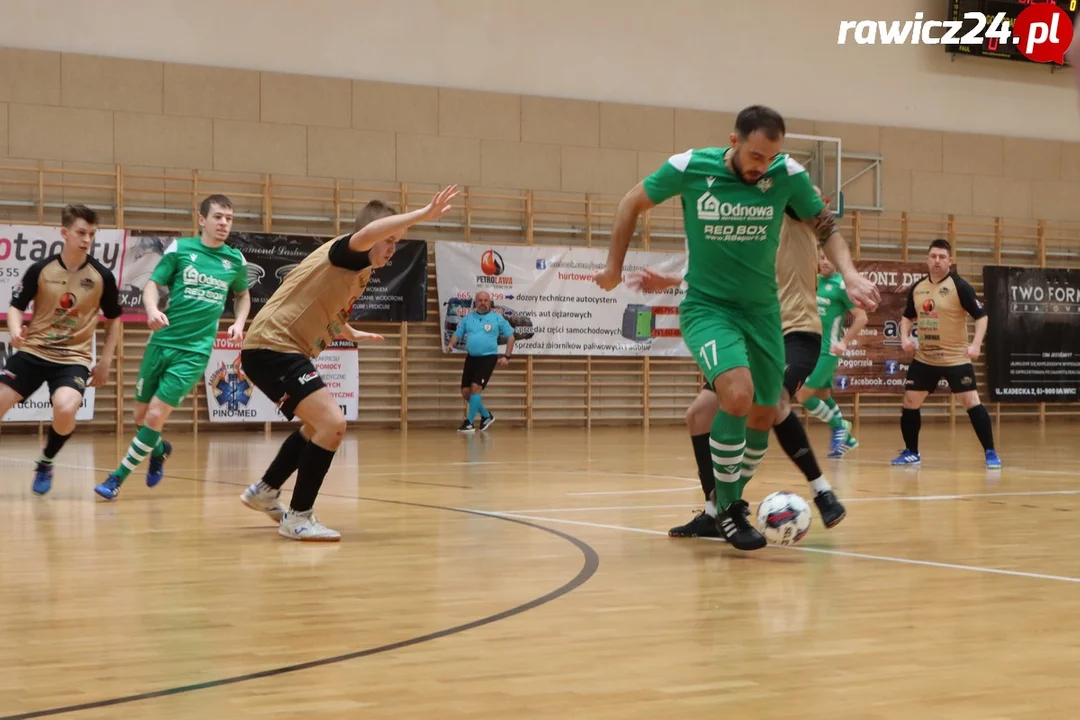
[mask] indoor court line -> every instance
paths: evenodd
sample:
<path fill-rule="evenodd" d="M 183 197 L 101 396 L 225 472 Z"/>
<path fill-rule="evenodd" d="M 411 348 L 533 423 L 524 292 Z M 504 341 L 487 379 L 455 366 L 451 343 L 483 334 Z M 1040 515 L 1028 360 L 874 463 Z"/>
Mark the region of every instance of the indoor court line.
<path fill-rule="evenodd" d="M 875 497 L 843 497 L 842 502 L 846 504 L 860 502 L 926 502 L 1003 497 L 1023 497 L 1080 495 L 1080 490 L 1050 490 L 1046 491 L 1030 491 L 975 493 L 944 495 L 902 496 L 898 495 Z M 512 513 L 575 512 L 617 510 L 688 508 L 701 507 L 701 502 L 691 504 L 659 505 L 631 505 L 591 507 L 544 508 L 505 510 L 491 512 Z M 613 494 L 632 494 L 648 492 L 673 492 L 672 488 L 652 491 L 627 491 Z M 594 494 L 610 494 L 608 493 L 575 493 L 575 495 Z"/>
<path fill-rule="evenodd" d="M 1000 569 L 969 565 L 965 565 L 844 551 L 810 547 L 769 545 L 769 549 L 787 550 L 849 558 L 961 571 L 1080 584 L 1080 578 Z M 550 522 L 577 526 L 667 537 L 667 532 L 626 526 L 578 521 L 560 518 L 538 517 L 506 513 L 488 513 L 478 510 L 470 510 L 482 514 L 490 514 L 537 522 Z M 718 538 L 696 538 L 693 540 L 702 540 L 712 542 L 725 542 Z M 687 538 L 679 542 L 690 542 Z"/>

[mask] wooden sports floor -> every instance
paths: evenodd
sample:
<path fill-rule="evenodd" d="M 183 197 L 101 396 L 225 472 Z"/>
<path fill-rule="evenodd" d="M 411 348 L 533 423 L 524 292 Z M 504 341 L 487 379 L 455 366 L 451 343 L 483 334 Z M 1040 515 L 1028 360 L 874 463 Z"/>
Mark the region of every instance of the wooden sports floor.
<path fill-rule="evenodd" d="M 1080 640 L 1080 492 L 1075 425 L 1004 424 L 996 429 L 1005 470 L 987 473 L 971 426 L 926 423 L 922 469 L 892 469 L 887 463 L 901 444 L 898 427 L 866 424 L 857 430 L 862 446 L 843 460 L 822 462 L 850 512 L 840 527 L 826 532 L 817 519 L 801 546 L 742 554 L 717 541 L 668 539 L 666 528 L 690 519 L 700 504 L 690 445 L 681 427 L 524 430 L 497 424 L 485 435 L 465 436 L 446 430 L 351 431 L 315 506 L 322 521 L 343 533 L 341 544 L 299 544 L 280 537 L 270 520 L 244 507 L 237 497 L 268 463 L 282 434 L 175 434 L 165 481 L 152 491 L 134 474 L 115 503 L 98 500 L 91 491 L 123 451 L 111 436 L 75 436 L 60 456 L 53 491 L 42 499 L 29 491 L 37 437 L 5 433 L 0 441 L 0 719 L 58 716 L 83 720 L 111 718 L 533 718 L 567 720 L 698 718 L 1035 718 L 1075 716 Z M 754 502 L 777 488 L 809 493 L 775 442 L 748 493 Z M 821 457 L 827 447 L 827 428 L 815 423 L 810 430 Z"/>

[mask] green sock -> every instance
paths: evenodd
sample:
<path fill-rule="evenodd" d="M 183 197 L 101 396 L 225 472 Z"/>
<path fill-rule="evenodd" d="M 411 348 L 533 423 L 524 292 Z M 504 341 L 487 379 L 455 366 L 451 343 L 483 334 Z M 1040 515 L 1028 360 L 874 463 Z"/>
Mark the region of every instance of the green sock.
<path fill-rule="evenodd" d="M 843 428 L 844 422 L 841 412 L 835 402 L 831 397 L 823 401 L 816 397 L 810 397 L 807 401 L 802 404 L 809 412 L 820 420 L 828 424 L 835 429 Z"/>
<path fill-rule="evenodd" d="M 739 496 L 739 475 L 742 467 L 743 455 L 746 443 L 746 416 L 734 417 L 719 409 L 714 418 L 710 434 L 710 446 L 716 491 L 716 502 L 718 514 L 724 512 Z"/>
<path fill-rule="evenodd" d="M 136 467 L 151 454 L 158 444 L 161 434 L 147 427 L 140 427 L 127 452 L 114 474 L 122 483 Z"/>
<path fill-rule="evenodd" d="M 742 498 L 744 488 L 753 477 L 767 450 L 770 435 L 769 431 L 763 431 L 747 428 L 746 433 L 746 446 L 741 467 L 741 473 L 737 484 L 738 488 L 738 499 Z"/>

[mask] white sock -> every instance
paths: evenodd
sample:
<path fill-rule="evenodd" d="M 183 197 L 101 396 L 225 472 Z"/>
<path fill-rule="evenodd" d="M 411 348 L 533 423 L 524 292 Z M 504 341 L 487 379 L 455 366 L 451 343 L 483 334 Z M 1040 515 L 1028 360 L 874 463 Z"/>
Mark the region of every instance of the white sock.
<path fill-rule="evenodd" d="M 810 486 L 816 494 L 826 491 L 831 490 L 831 486 L 825 478 L 822 476 L 810 482 Z"/>
<path fill-rule="evenodd" d="M 705 505 L 705 511 L 707 515 L 713 518 L 716 518 L 718 513 L 715 501 L 711 500 L 708 500 Z"/>

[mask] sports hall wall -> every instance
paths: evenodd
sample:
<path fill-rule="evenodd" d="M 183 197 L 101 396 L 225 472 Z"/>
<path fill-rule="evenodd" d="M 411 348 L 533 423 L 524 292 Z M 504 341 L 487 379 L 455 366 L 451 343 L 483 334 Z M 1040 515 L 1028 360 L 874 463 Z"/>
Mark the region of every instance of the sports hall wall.
<path fill-rule="evenodd" d="M 0 223 L 57 223 L 61 204 L 76 201 L 103 208 L 104 223 L 132 229 L 191 229 L 196 201 L 209 192 L 227 192 L 238 205 L 236 228 L 329 236 L 347 226 L 358 207 L 374 196 L 414 209 L 441 183 L 460 183 L 468 193 L 447 224 L 411 233 L 428 240 L 604 246 L 618 196 L 677 150 L 725 142 L 735 114 L 717 110 L 647 104 L 349 79 L 0 47 Z M 970 97 L 949 95 L 954 77 L 924 96 L 880 74 L 890 96 L 861 81 L 865 63 L 848 63 L 856 82 L 847 83 L 824 62 L 820 88 L 807 93 L 805 83 L 787 83 L 793 102 L 766 98 L 789 116 L 789 132 L 842 137 L 847 177 L 879 162 L 881 195 L 875 196 L 875 172 L 869 171 L 844 189 L 847 206 L 882 207 L 846 213 L 842 226 L 863 259 L 920 259 L 932 237 L 948 237 L 958 249 L 959 269 L 980 289 L 983 264 L 1076 266 L 1080 241 L 1080 157 L 1074 95 L 1062 74 L 990 61 L 957 63 L 956 74 L 983 89 Z M 497 374 L 485 396 L 502 420 L 532 424 L 641 424 L 677 422 L 700 385 L 696 366 L 687 359 L 521 358 Z M 367 327 L 386 335 L 386 343 L 361 348 L 361 423 L 395 426 L 449 425 L 460 419 L 460 359 L 440 353 L 433 252 L 429 276 L 429 322 Z M 147 331 L 134 325 L 125 327 L 119 398 L 114 384 L 98 393 L 95 427 L 111 430 L 125 414 L 130 423 L 130 396 Z M 727 63 L 717 57 L 711 77 L 718 103 L 732 111 L 749 101 L 753 61 Z M 677 210 L 664 205 L 644 225 L 635 247 L 679 253 Z M 986 85 L 1012 97 L 1037 98 L 1054 112 L 1038 113 L 999 100 L 1000 115 L 965 118 L 956 107 L 986 100 Z M 865 394 L 846 401 L 850 414 L 896 418 L 899 396 Z M 997 417 L 1072 415 L 1071 406 L 1013 404 L 993 408 Z M 849 116 L 881 117 L 883 104 L 909 124 L 836 122 L 840 104 Z M 205 399 L 201 388 L 179 416 L 206 431 Z M 687 87 L 658 71 L 632 80 L 639 85 Z M 533 77 L 567 77 L 568 67 L 521 76 L 519 85 L 545 85 Z M 557 90 L 603 97 L 591 79 L 566 79 L 581 86 Z M 940 397 L 925 414 L 955 418 L 957 409 Z M 642 72 L 602 66 L 580 76 Z M 433 69 L 413 62 L 397 75 L 420 75 Z M 1006 130 L 1000 114 L 1030 119 Z M 788 105 L 821 113 L 819 121 L 788 110 Z M 508 39 L 496 32 L 507 55 L 521 63 Z M 583 26 L 597 20 L 591 10 L 579 8 Z M 398 42 L 396 52 L 408 56 L 411 44 Z M 135 5 L 123 22 L 139 22 Z M 694 61 L 673 47 L 678 62 Z M 952 108 L 943 118 L 934 101 Z M 609 42 L 585 33 L 584 42 Z"/>

